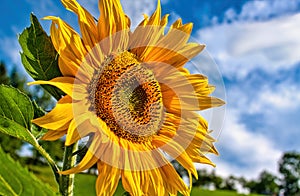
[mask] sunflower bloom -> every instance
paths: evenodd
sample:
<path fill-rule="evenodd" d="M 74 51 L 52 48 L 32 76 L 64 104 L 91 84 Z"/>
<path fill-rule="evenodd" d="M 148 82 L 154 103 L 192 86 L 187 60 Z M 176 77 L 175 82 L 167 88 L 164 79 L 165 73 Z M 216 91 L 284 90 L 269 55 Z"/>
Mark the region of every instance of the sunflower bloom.
<path fill-rule="evenodd" d="M 218 154 L 213 144 L 214 140 L 209 134 L 207 121 L 199 115 L 197 111 L 223 105 L 223 101 L 213 97 L 209 96 L 215 88 L 208 84 L 208 80 L 205 76 L 198 74 L 192 74 L 183 66 L 204 49 L 204 45 L 188 42 L 192 29 L 192 23 L 183 24 L 180 19 L 174 22 L 167 31 L 168 15 L 161 17 L 161 8 L 159 0 L 156 10 L 150 17 L 145 15 L 143 20 L 134 30 L 130 30 L 130 20 L 124 13 L 119 0 L 99 0 L 100 18 L 96 21 L 91 14 L 74 0 L 62 0 L 63 5 L 69 10 L 77 14 L 80 30 L 80 34 L 58 17 L 50 16 L 44 18 L 52 21 L 51 30 L 51 38 L 55 48 L 59 54 L 59 67 L 63 76 L 47 81 L 35 81 L 30 84 L 46 84 L 55 86 L 67 94 L 59 100 L 55 108 L 44 116 L 33 120 L 34 123 L 50 130 L 43 136 L 43 140 L 55 140 L 66 135 L 65 145 L 70 145 L 85 137 L 89 137 L 91 141 L 86 154 L 79 164 L 61 174 L 77 173 L 87 169 L 96 164 L 98 168 L 98 177 L 96 183 L 96 189 L 97 195 L 113 195 L 120 179 L 126 191 L 133 195 L 175 195 L 179 192 L 184 195 L 189 195 L 190 190 L 170 163 L 170 159 L 174 159 L 184 167 L 191 176 L 198 177 L 193 162 L 214 165 L 204 154 L 209 153 Z"/>

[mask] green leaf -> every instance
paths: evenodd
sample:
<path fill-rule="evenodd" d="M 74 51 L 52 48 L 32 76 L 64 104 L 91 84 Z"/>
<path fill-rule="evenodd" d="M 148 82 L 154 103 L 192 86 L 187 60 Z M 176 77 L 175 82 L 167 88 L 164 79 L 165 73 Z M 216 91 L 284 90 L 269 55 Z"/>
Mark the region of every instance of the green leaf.
<path fill-rule="evenodd" d="M 37 142 L 35 138 L 30 132 L 30 131 L 14 121 L 3 116 L 0 116 L 0 131 L 4 133 L 15 137 L 19 139 L 27 142 L 33 145 L 33 146 L 37 146 Z"/>
<path fill-rule="evenodd" d="M 37 145 L 37 141 L 36 141 L 34 136 L 29 131 L 31 127 L 31 120 L 33 119 L 34 113 L 33 107 L 31 102 L 29 98 L 25 94 L 21 92 L 17 89 L 9 86 L 0 85 L 0 131 L 6 134 L 16 137 L 29 143 L 35 146 Z"/>
<path fill-rule="evenodd" d="M 33 107 L 31 102 L 29 98 L 23 93 L 17 89 L 13 87 L 4 85 L 0 85 L 0 116 L 6 117 L 6 118 L 11 120 L 28 129 L 30 129 L 31 123 L 32 118 L 33 120 L 34 112 Z"/>
<path fill-rule="evenodd" d="M 0 148 L 0 163 L 1 167 L 0 172 L 0 195 L 11 196 L 23 195 L 40 196 L 51 196 L 56 194 L 49 186 L 43 183 L 36 177 L 26 169 L 22 167 L 19 163 L 15 162 L 13 159 L 3 152 L 2 148 Z"/>
<path fill-rule="evenodd" d="M 21 54 L 21 59 L 25 69 L 34 80 L 43 80 L 47 81 L 57 77 L 62 76 L 58 66 L 58 54 L 53 46 L 53 44 L 50 38 L 43 29 L 38 20 L 32 13 L 30 17 L 31 26 L 25 29 L 19 36 L 19 42 L 23 51 Z M 63 95 L 62 91 L 61 91 L 55 87 L 47 85 L 42 85 L 46 90 L 57 99 L 60 99 L 61 95 Z"/>
<path fill-rule="evenodd" d="M 34 135 L 30 132 L 31 126 L 31 121 L 35 115 L 36 116 L 42 115 L 43 111 L 36 105 L 33 105 L 28 97 L 17 89 L 9 86 L 0 85 L 0 132 L 10 135 L 27 142 L 33 145 L 42 155 L 48 162 L 52 169 L 55 175 L 56 179 L 59 179 L 59 174 L 57 173 L 58 169 L 55 163 L 50 156 L 39 144 Z M 0 183 L 1 181 L 1 175 L 0 177 Z"/>

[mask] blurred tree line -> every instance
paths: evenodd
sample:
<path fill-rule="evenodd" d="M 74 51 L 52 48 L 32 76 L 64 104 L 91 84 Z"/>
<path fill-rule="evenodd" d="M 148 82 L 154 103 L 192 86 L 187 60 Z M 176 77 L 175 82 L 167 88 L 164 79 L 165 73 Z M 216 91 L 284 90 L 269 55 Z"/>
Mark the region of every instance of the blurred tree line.
<path fill-rule="evenodd" d="M 197 171 L 199 176 L 198 180 L 193 179 L 193 187 L 200 187 L 208 189 L 216 189 L 237 191 L 238 185 L 248 190 L 252 193 L 267 195 L 278 195 L 282 189 L 284 196 L 300 196 L 300 153 L 296 152 L 286 152 L 278 162 L 280 176 L 276 176 L 266 171 L 261 172 L 256 180 L 247 180 L 242 177 L 236 177 L 232 175 L 225 178 L 217 175 L 213 169 L 211 172 L 203 169 Z M 55 104 L 55 100 L 52 99 L 50 94 L 45 91 L 38 85 L 29 87 L 26 83 L 27 81 L 26 77 L 18 72 L 16 67 L 14 65 L 9 73 L 7 67 L 3 62 L 0 62 L 0 84 L 10 85 L 18 89 L 28 95 L 31 100 L 34 101 L 46 111 L 50 111 Z M 31 157 L 22 157 L 22 148 L 25 144 L 21 141 L 10 136 L 0 133 L 0 146 L 5 152 L 10 154 L 12 158 L 17 159 L 23 164 L 32 165 L 43 165 L 47 164 L 43 160 L 41 155 L 33 148 L 30 148 L 32 155 Z M 62 140 L 58 140 L 53 142 L 41 141 L 39 142 L 52 157 L 56 161 L 58 162 L 62 160 L 64 148 L 64 144 Z M 172 163 L 180 175 L 183 177 L 188 175 L 185 169 L 176 161 L 172 161 Z M 78 153 L 78 161 L 82 158 L 86 150 L 83 145 Z M 93 173 L 96 171 L 92 167 L 89 172 Z"/>
<path fill-rule="evenodd" d="M 247 190 L 251 193 L 257 194 L 277 196 L 277 195 L 292 196 L 300 196 L 300 152 L 287 152 L 283 154 L 283 155 L 279 161 L 278 160 L 279 175 L 277 176 L 267 171 L 262 171 L 259 175 L 257 179 L 253 180 L 248 180 L 243 177 L 236 177 L 232 175 L 225 178 L 220 176 L 216 175 L 215 170 L 210 171 L 210 172 L 204 169 L 197 170 L 198 176 L 198 180 L 193 179 L 193 187 L 200 187 L 206 189 L 213 189 L 224 190 L 237 191 L 239 186 Z M 189 175 L 184 168 L 176 161 L 172 161 L 172 163 L 178 172 L 182 177 Z"/>

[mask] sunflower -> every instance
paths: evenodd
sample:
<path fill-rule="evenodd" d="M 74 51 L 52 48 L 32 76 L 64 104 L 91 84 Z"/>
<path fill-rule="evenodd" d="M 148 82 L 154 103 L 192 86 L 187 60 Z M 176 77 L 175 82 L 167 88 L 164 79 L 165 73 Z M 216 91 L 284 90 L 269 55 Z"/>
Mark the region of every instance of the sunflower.
<path fill-rule="evenodd" d="M 192 176 L 198 177 L 193 162 L 215 165 L 204 154 L 209 153 L 218 154 L 213 144 L 214 140 L 209 134 L 207 122 L 204 118 L 200 116 L 198 111 L 223 105 L 223 101 L 217 98 L 209 96 L 214 90 L 206 77 L 200 74 L 192 74 L 183 66 L 204 49 L 204 45 L 189 42 L 190 35 L 192 30 L 192 23 L 185 24 L 179 19 L 167 29 L 168 15 L 161 17 L 161 6 L 158 0 L 156 11 L 149 17 L 144 14 L 144 19 L 134 30 L 130 30 L 130 19 L 124 14 L 119 0 L 99 0 L 100 17 L 97 21 L 87 10 L 74 0 L 62 0 L 63 5 L 69 10 L 77 14 L 81 34 L 77 33 L 74 29 L 58 17 L 50 16 L 44 18 L 52 21 L 51 30 L 51 37 L 53 44 L 59 55 L 59 65 L 62 75 L 49 81 L 35 81 L 30 84 L 45 84 L 52 85 L 62 90 L 66 94 L 57 103 L 56 107 L 44 116 L 33 120 L 34 123 L 49 130 L 43 137 L 44 140 L 56 140 L 66 135 L 65 145 L 70 145 L 85 137 L 89 137 L 88 151 L 80 162 L 74 167 L 61 173 L 66 174 L 77 173 L 87 169 L 96 164 L 98 168 L 98 177 L 96 183 L 96 189 L 97 195 L 113 195 L 120 179 L 126 191 L 133 195 L 175 195 L 179 192 L 184 195 L 189 195 L 190 189 L 184 182 L 171 164 L 171 160 L 175 160 L 185 168 L 191 180 Z"/>

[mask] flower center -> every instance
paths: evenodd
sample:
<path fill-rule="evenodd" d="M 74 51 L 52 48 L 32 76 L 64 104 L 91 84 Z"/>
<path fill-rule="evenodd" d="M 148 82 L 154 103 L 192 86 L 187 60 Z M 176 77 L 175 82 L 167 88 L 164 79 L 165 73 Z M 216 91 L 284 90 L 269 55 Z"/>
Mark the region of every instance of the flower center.
<path fill-rule="evenodd" d="M 157 133 L 163 121 L 163 111 L 162 98 L 160 86 L 153 73 L 151 70 L 142 65 L 132 53 L 126 51 L 114 56 L 110 56 L 100 69 L 96 71 L 89 88 L 91 105 L 92 105 L 90 109 L 94 111 L 98 117 L 105 121 L 108 127 L 119 137 L 135 142 L 144 142 L 150 140 L 151 136 Z"/>

